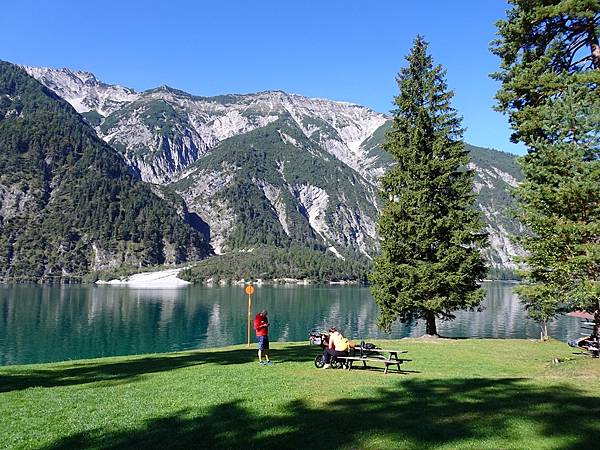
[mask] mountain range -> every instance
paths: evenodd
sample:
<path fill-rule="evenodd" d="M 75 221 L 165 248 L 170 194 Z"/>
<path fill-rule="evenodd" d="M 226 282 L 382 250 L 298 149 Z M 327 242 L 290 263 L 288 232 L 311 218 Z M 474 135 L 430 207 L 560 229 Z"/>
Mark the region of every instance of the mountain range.
<path fill-rule="evenodd" d="M 189 224 L 202 233 L 216 254 L 247 250 L 260 246 L 290 247 L 296 246 L 329 252 L 339 258 L 374 257 L 378 252 L 377 218 L 380 205 L 377 180 L 394 162 L 381 148 L 391 117 L 355 104 L 301 96 L 280 91 L 200 97 L 166 86 L 139 92 L 130 88 L 104 83 L 90 72 L 22 66 L 25 71 L 73 107 L 102 141 L 119 154 L 134 178 L 147 183 L 153 192 L 164 199 L 179 201 L 193 221 Z M 522 179 L 512 154 L 467 145 L 471 155 L 470 167 L 476 171 L 475 187 L 490 237 L 490 248 L 485 252 L 490 265 L 498 269 L 514 269 L 513 257 L 522 251 L 510 242 L 509 236 L 523 231 L 511 216 L 511 200 L 508 190 Z"/>

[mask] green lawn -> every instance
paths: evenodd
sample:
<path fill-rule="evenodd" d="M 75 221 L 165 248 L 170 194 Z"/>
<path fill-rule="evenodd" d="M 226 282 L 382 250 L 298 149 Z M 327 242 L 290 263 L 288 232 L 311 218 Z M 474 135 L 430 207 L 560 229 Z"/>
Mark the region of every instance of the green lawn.
<path fill-rule="evenodd" d="M 597 448 L 600 431 L 600 361 L 573 354 L 572 349 L 559 342 L 541 343 L 522 340 L 439 340 L 409 339 L 398 341 L 379 341 L 384 348 L 405 348 L 413 361 L 405 364 L 406 374 L 368 370 L 318 370 L 311 363 L 319 348 L 301 344 L 275 343 L 272 357 L 277 362 L 271 367 L 257 365 L 255 351 L 239 346 L 203 351 L 102 359 L 73 362 L 0 368 L 0 447 L 15 448 L 297 448 L 495 448 Z"/>

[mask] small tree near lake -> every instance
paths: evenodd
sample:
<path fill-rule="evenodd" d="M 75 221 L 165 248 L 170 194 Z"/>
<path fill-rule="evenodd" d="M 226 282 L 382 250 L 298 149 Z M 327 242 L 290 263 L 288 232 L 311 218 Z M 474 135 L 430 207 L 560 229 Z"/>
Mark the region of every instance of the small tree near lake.
<path fill-rule="evenodd" d="M 474 206 L 473 171 L 466 169 L 470 158 L 462 140 L 461 119 L 450 105 L 453 94 L 447 87 L 444 70 L 427 53 L 428 44 L 418 35 L 407 58 L 408 66 L 400 70 L 397 79 L 400 92 L 395 99 L 392 128 L 387 135 L 384 147 L 395 159 L 395 164 L 381 179 L 381 194 L 384 204 L 378 223 L 381 242 L 381 254 L 376 258 L 373 271 L 370 276 L 372 294 L 380 309 L 379 326 L 389 332 L 394 321 L 409 323 L 423 318 L 426 323 L 426 335 L 438 335 L 436 319 L 451 320 L 457 310 L 477 308 L 485 295 L 479 284 L 487 271 L 479 249 L 487 242 L 479 212 Z"/>

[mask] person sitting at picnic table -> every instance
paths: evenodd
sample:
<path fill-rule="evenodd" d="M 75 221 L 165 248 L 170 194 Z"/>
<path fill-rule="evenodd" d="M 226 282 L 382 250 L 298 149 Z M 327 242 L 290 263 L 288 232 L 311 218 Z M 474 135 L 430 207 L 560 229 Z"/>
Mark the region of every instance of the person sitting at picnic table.
<path fill-rule="evenodd" d="M 329 336 L 328 347 L 324 349 L 323 359 L 324 363 L 323 369 L 327 369 L 331 367 L 331 357 L 334 356 L 336 357 L 341 356 L 348 356 L 349 343 L 348 339 L 343 336 L 334 326 L 329 329 Z"/>

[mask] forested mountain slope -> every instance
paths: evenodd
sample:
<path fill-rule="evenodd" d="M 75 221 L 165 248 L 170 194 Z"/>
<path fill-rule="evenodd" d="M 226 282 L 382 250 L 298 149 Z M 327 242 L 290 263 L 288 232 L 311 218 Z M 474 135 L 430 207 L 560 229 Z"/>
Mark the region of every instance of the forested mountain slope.
<path fill-rule="evenodd" d="M 0 61 L 0 280 L 50 280 L 57 277 L 76 278 L 91 271 L 124 266 L 135 267 L 200 259 L 210 251 L 202 235 L 185 221 L 183 216 L 188 215 L 184 204 L 175 205 L 157 196 L 150 186 L 136 178 L 120 155 L 96 136 L 95 132 L 69 104 L 17 66 Z"/>

